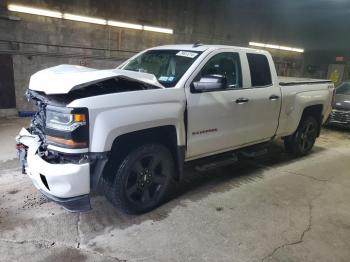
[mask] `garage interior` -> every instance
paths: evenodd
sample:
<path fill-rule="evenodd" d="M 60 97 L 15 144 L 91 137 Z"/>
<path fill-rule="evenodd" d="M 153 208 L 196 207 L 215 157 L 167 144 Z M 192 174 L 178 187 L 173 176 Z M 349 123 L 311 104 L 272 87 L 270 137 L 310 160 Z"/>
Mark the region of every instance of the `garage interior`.
<path fill-rule="evenodd" d="M 34 188 L 29 178 L 21 172 L 15 149 L 15 137 L 22 126 L 28 126 L 35 107 L 24 95 L 31 75 L 42 69 L 61 64 L 71 64 L 100 69 L 114 68 L 140 51 L 158 45 L 194 43 L 233 45 L 267 50 L 272 54 L 279 76 L 331 79 L 336 86 L 350 78 L 349 18 L 350 2 L 343 0 L 267 1 L 205 0 L 93 1 L 87 0 L 65 1 L 47 0 L 43 1 L 3 0 L 0 5 L 0 172 L 0 252 L 2 261 L 350 261 L 350 208 L 348 202 L 350 198 L 350 129 L 339 127 L 324 127 L 311 154 L 300 158 L 291 156 L 284 152 L 283 142 L 277 141 L 270 146 L 268 154 L 199 174 L 190 169 L 185 171 L 186 179 L 177 186 L 177 193 L 171 200 L 149 213 L 135 216 L 123 214 L 114 208 L 101 196 L 97 195 L 92 198 L 94 210 L 84 213 L 69 213 L 59 206 L 49 201 Z M 31 13 L 22 6 L 57 12 L 61 18 Z M 74 14 L 105 21 L 78 21 Z M 141 28 L 129 28 L 136 25 Z"/>

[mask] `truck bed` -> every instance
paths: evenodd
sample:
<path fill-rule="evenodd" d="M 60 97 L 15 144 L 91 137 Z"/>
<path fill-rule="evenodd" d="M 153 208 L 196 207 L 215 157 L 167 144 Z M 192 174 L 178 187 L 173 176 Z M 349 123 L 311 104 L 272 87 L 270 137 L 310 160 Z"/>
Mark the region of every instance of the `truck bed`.
<path fill-rule="evenodd" d="M 309 84 L 313 84 L 328 83 L 332 83 L 332 81 L 331 80 L 323 79 L 302 78 L 292 77 L 278 77 L 279 84 L 282 86 L 299 85 L 304 84 L 302 85 Z"/>

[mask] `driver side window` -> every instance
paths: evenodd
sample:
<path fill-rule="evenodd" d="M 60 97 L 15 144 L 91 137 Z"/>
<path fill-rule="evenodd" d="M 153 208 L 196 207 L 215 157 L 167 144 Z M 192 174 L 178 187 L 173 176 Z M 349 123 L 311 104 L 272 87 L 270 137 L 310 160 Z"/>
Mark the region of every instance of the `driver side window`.
<path fill-rule="evenodd" d="M 222 90 L 231 89 L 242 88 L 242 78 L 240 62 L 239 55 L 238 53 L 224 52 L 213 56 L 205 65 L 195 79 L 195 81 L 200 81 L 201 78 L 211 76 L 223 76 L 226 80 L 226 87 Z"/>

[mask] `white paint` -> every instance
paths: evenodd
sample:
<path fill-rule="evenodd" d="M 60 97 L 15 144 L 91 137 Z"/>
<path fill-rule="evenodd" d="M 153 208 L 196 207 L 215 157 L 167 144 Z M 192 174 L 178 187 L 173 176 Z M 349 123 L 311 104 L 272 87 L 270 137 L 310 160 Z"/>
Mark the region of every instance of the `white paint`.
<path fill-rule="evenodd" d="M 29 84 L 29 89 L 43 92 L 47 94 L 65 94 L 73 89 L 88 85 L 101 80 L 119 76 L 123 76 L 135 79 L 153 85 L 163 88 L 163 86 L 159 83 L 154 75 L 145 73 L 117 69 L 107 70 L 98 70 L 81 66 L 73 65 L 61 65 L 42 70 L 32 75 Z"/>
<path fill-rule="evenodd" d="M 32 136 L 26 129 L 22 128 L 19 135 L 20 142 L 28 146 L 27 157 L 27 163 L 28 165 L 26 169 L 28 175 L 36 187 L 50 194 L 58 197 L 65 198 L 88 194 L 90 191 L 90 167 L 88 163 L 82 164 L 51 164 L 42 159 L 37 153 L 38 148 L 41 144 L 37 136 Z M 40 174 L 45 175 L 50 190 L 47 189 L 40 178 Z"/>
<path fill-rule="evenodd" d="M 184 115 L 186 99 L 184 89 L 170 88 L 165 89 L 158 89 L 129 92 L 117 93 L 101 96 L 78 99 L 69 104 L 68 107 L 87 107 L 89 110 L 90 134 L 90 151 L 95 152 L 100 152 L 109 151 L 115 138 L 127 133 L 148 128 L 169 125 L 174 126 L 177 131 L 178 145 L 185 145 L 185 132 L 183 116 Z"/>

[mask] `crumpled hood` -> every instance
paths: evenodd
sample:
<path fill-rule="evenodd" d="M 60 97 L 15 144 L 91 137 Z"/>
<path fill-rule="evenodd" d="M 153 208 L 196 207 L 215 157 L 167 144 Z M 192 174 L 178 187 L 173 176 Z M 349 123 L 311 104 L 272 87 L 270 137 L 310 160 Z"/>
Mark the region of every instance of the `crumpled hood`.
<path fill-rule="evenodd" d="M 72 90 L 92 84 L 109 78 L 122 76 L 149 84 L 157 87 L 164 88 L 157 80 L 155 76 L 151 74 L 131 71 L 117 69 L 107 70 L 99 70 L 82 66 L 70 65 L 60 65 L 39 71 L 31 76 L 29 85 L 29 89 L 31 90 L 44 92 L 46 94 L 66 94 Z"/>

